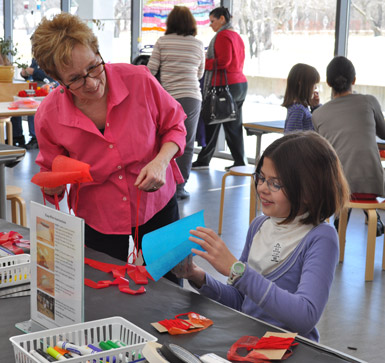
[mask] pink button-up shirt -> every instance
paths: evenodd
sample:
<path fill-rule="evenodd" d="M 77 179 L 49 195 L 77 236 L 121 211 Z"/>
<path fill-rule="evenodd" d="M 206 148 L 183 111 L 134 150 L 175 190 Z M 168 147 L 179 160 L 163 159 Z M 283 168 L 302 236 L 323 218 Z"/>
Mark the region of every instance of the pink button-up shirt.
<path fill-rule="evenodd" d="M 141 169 L 155 158 L 164 142 L 173 142 L 179 146 L 179 150 L 175 157 L 183 155 L 186 133 L 184 123 L 186 116 L 181 106 L 161 86 L 145 67 L 125 64 L 105 64 L 108 85 L 107 112 L 104 136 L 97 128 L 93 122 L 74 105 L 71 93 L 60 86 L 46 98 L 39 107 L 35 119 L 36 133 L 40 150 L 36 162 L 41 167 L 41 171 L 49 171 L 55 156 L 62 154 L 91 165 L 90 172 L 94 181 L 80 185 L 77 215 L 84 219 L 89 226 L 104 234 L 130 234 L 136 222 L 138 189 L 134 187 L 134 183 Z M 139 225 L 144 224 L 167 204 L 175 192 L 176 184 L 184 181 L 174 159 L 166 170 L 166 183 L 158 191 L 150 193 L 141 192 L 139 214 Z M 77 186 L 73 184 L 70 194 L 71 207 L 75 205 Z"/>

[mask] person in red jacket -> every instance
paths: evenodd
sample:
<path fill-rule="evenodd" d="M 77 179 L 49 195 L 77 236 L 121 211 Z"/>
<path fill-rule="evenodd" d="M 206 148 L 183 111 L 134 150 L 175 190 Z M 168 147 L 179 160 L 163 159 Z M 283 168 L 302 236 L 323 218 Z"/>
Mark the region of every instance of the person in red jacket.
<path fill-rule="evenodd" d="M 245 48 L 242 38 L 234 30 L 231 23 L 231 16 L 227 8 L 223 7 L 218 7 L 211 11 L 209 15 L 212 29 L 216 34 L 210 43 L 206 54 L 205 77 L 203 92 L 204 98 L 210 86 L 225 85 L 225 80 L 223 75 L 221 78 L 221 70 L 226 70 L 229 87 L 231 93 L 238 106 L 238 117 L 236 121 L 227 122 L 223 123 L 227 145 L 229 146 L 234 162 L 234 166 L 246 165 L 247 161 L 245 156 L 244 147 L 242 123 L 242 106 L 247 93 L 247 80 L 243 72 L 243 68 L 245 56 Z M 205 127 L 206 136 L 206 147 L 202 148 L 197 160 L 192 164 L 194 170 L 207 169 L 214 153 L 221 125 L 222 124 L 218 124 Z M 214 63 L 217 62 L 217 69 L 219 73 L 215 82 L 213 75 Z"/>

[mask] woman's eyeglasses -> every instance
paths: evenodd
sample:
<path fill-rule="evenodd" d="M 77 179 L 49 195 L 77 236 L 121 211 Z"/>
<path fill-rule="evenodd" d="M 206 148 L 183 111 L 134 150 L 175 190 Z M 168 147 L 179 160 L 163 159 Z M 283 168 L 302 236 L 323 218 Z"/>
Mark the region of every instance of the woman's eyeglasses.
<path fill-rule="evenodd" d="M 265 182 L 266 182 L 268 189 L 272 192 L 276 192 L 280 190 L 280 189 L 284 187 L 278 183 L 277 180 L 273 179 L 267 179 L 259 173 L 257 172 L 253 173 L 254 179 L 256 185 L 261 185 Z"/>
<path fill-rule="evenodd" d="M 102 57 L 100 56 L 102 60 L 100 63 L 90 68 L 85 76 L 82 76 L 77 78 L 68 84 L 63 84 L 66 88 L 73 91 L 79 89 L 85 85 L 87 77 L 93 78 L 97 78 L 105 69 L 105 62 L 104 62 Z"/>

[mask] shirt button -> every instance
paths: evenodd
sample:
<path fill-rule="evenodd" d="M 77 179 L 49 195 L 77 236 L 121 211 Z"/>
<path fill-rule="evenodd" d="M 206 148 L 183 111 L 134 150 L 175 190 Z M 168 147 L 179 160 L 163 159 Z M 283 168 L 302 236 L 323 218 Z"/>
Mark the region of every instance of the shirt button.
<path fill-rule="evenodd" d="M 113 144 L 110 144 L 109 147 L 111 149 L 114 147 Z"/>
<path fill-rule="evenodd" d="M 127 198 L 125 197 L 123 197 L 123 201 L 127 201 Z"/>
<path fill-rule="evenodd" d="M 122 167 L 121 165 L 118 165 L 117 168 L 118 169 L 120 170 Z"/>
<path fill-rule="evenodd" d="M 106 123 L 106 126 L 109 127 L 109 123 Z"/>
<path fill-rule="evenodd" d="M 123 177 L 122 175 L 119 175 L 119 178 L 120 180 L 124 178 Z"/>

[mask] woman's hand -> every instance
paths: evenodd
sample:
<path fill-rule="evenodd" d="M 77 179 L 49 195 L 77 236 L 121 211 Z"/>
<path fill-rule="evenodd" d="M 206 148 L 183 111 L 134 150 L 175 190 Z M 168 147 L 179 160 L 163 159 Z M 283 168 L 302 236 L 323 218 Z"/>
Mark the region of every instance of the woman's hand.
<path fill-rule="evenodd" d="M 143 168 L 140 172 L 135 182 L 134 186 L 138 187 L 138 189 L 143 190 L 149 192 L 153 192 L 157 191 L 160 187 L 164 185 L 166 180 L 166 171 L 169 164 L 174 155 L 178 152 L 179 148 L 174 142 L 167 142 L 163 144 L 159 152 L 156 157 Z"/>
<path fill-rule="evenodd" d="M 192 254 L 188 256 L 170 271 L 175 274 L 178 278 L 183 278 L 187 279 L 191 281 L 195 284 L 198 289 L 205 283 L 205 274 L 204 270 L 196 265 L 193 261 Z"/>
<path fill-rule="evenodd" d="M 193 235 L 188 239 L 200 245 L 205 251 L 203 251 L 196 249 L 192 249 L 192 252 L 203 258 L 209 262 L 218 272 L 226 276 L 229 276 L 231 267 L 237 260 L 227 247 L 224 241 L 212 230 L 207 228 L 201 227 L 197 227 L 197 230 L 192 230 L 189 232 Z"/>
<path fill-rule="evenodd" d="M 153 192 L 157 191 L 160 187 L 164 185 L 166 180 L 166 172 L 168 164 L 160 161 L 155 158 L 142 169 L 139 174 L 134 184 L 138 189 L 143 190 L 149 192 Z"/>
<path fill-rule="evenodd" d="M 48 187 L 41 188 L 44 193 L 50 196 L 54 196 L 56 193 L 58 196 L 60 195 L 64 192 L 65 188 L 65 185 L 62 185 L 57 187 L 51 188 L 46 188 Z"/>

